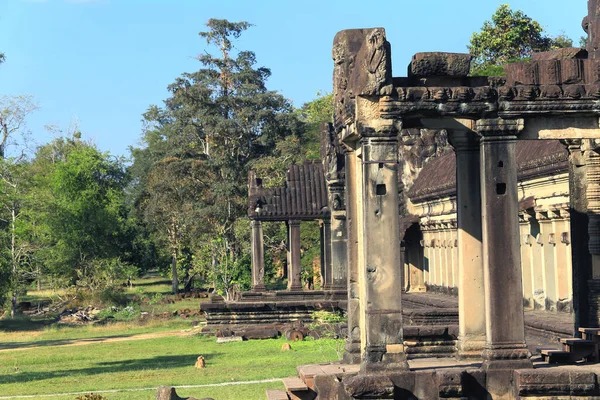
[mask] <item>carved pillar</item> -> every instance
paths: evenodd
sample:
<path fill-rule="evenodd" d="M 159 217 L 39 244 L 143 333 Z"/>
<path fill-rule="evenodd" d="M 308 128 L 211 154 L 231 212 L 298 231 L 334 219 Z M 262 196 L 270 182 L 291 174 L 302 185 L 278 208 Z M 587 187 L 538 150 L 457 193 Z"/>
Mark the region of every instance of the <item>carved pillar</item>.
<path fill-rule="evenodd" d="M 331 225 L 331 262 L 332 290 L 344 290 L 347 286 L 347 270 L 348 266 L 347 249 L 347 235 L 346 216 L 341 204 L 343 197 L 335 193 L 334 198 Z"/>
<path fill-rule="evenodd" d="M 363 235 L 365 268 L 362 272 L 361 281 L 365 298 L 362 302 L 365 308 L 363 312 L 365 328 L 361 369 L 365 371 L 374 371 L 386 369 L 408 369 L 403 342 L 401 295 L 401 264 L 398 201 L 398 130 L 392 125 L 381 122 L 376 129 L 367 128 L 363 129 L 360 141 L 362 149 L 362 183 L 363 231 L 358 233 Z"/>
<path fill-rule="evenodd" d="M 458 247 L 458 272 L 459 304 L 459 339 L 457 345 L 459 358 L 480 358 L 485 344 L 486 333 L 485 316 L 485 301 L 482 232 L 481 188 L 479 184 L 480 180 L 480 148 L 479 139 L 475 133 L 464 131 L 454 131 L 449 136 L 451 144 L 455 147 L 456 160 Z"/>
<path fill-rule="evenodd" d="M 578 327 L 589 327 L 593 325 L 589 318 L 589 299 L 588 280 L 592 278 L 592 261 L 588 246 L 589 238 L 588 229 L 589 219 L 587 213 L 588 209 L 587 188 L 587 168 L 583 148 L 583 141 L 578 139 L 563 141 L 569 152 L 569 176 L 570 228 L 573 292 L 574 336 L 579 336 Z"/>
<path fill-rule="evenodd" d="M 347 206 L 349 282 L 349 306 L 351 338 L 349 345 L 353 343 L 356 334 L 360 335 L 362 347 L 367 346 L 365 350 L 367 365 L 378 357 L 369 343 L 373 343 L 382 357 L 385 352 L 385 338 L 375 338 L 375 331 L 367 333 L 364 327 L 382 322 L 376 312 L 371 322 L 366 320 L 365 307 L 367 303 L 372 311 L 378 311 L 380 305 L 375 295 L 375 306 L 371 307 L 363 284 L 358 283 L 365 277 L 361 274 L 366 270 L 364 263 L 370 258 L 365 254 L 369 247 L 363 240 L 363 233 L 369 228 L 363 224 L 368 218 L 362 218 L 362 199 L 367 196 L 368 192 L 363 193 L 362 168 L 357 168 L 361 149 L 356 147 L 359 136 L 357 132 L 365 121 L 377 116 L 359 113 L 357 103 L 362 96 L 377 96 L 391 93 L 393 89 L 391 62 L 391 47 L 385 36 L 385 30 L 378 28 L 373 29 L 357 29 L 341 31 L 334 38 L 332 53 L 334 64 L 333 89 L 334 95 L 334 128 L 343 143 L 354 150 L 351 157 L 346 158 L 346 192 L 348 197 Z M 398 216 L 397 189 L 395 202 L 396 229 Z M 394 242 L 389 238 L 395 251 L 399 252 L 398 239 Z M 355 310 L 351 307 L 358 307 L 360 318 L 352 318 Z M 398 343 L 395 335 L 390 344 Z M 350 169 L 355 169 L 352 173 L 354 178 L 350 178 Z M 392 352 L 398 349 L 392 346 Z M 401 280 L 397 279 L 399 288 Z M 401 325 L 397 331 L 401 331 Z"/>
<path fill-rule="evenodd" d="M 302 290 L 301 279 L 301 257 L 300 226 L 300 221 L 294 220 L 290 220 L 288 223 L 288 248 L 289 252 L 288 273 L 288 290 Z"/>
<path fill-rule="evenodd" d="M 326 219 L 321 221 L 320 227 L 321 231 L 321 267 L 323 282 L 323 289 L 328 290 L 332 288 L 333 279 L 332 274 L 332 250 L 331 227 L 331 221 Z"/>
<path fill-rule="evenodd" d="M 521 267 L 520 260 L 517 179 L 517 167 L 515 151 L 516 136 L 523 127 L 523 120 L 511 120 L 494 119 L 477 121 L 477 130 L 482 135 L 481 142 L 482 227 L 485 293 L 486 325 L 486 345 L 483 354 L 485 370 L 501 370 L 532 367 L 525 341 Z M 506 382 L 502 379 L 492 383 L 494 393 L 502 393 L 509 388 L 503 386 Z"/>
<path fill-rule="evenodd" d="M 351 364 L 359 364 L 361 356 L 361 313 L 359 293 L 359 261 L 358 248 L 359 244 L 358 219 L 359 216 L 357 208 L 359 204 L 356 187 L 357 175 L 356 170 L 358 160 L 354 151 L 348 151 L 345 153 L 346 161 L 346 189 L 345 193 L 346 213 L 347 251 L 347 277 L 348 299 L 347 313 L 348 321 L 348 337 L 345 347 L 344 362 Z"/>
<path fill-rule="evenodd" d="M 264 277 L 264 249 L 262 223 L 256 220 L 251 220 L 251 235 L 252 257 L 252 290 L 256 292 L 260 292 L 265 290 Z"/>

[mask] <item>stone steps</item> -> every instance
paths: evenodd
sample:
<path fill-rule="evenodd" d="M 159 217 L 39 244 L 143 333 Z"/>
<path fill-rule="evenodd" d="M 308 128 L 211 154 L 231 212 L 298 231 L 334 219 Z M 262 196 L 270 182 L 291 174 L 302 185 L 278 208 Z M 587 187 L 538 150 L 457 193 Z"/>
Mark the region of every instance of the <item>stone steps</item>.
<path fill-rule="evenodd" d="M 266 390 L 266 399 L 269 400 L 289 400 L 289 398 L 285 390 L 277 390 L 269 389 L 271 390 Z"/>
<path fill-rule="evenodd" d="M 267 390 L 267 400 L 314 400 L 317 395 L 317 391 L 315 381 L 315 376 L 327 376 L 349 374 L 356 374 L 359 370 L 359 365 L 347 364 L 321 364 L 303 365 L 297 367 L 298 376 L 282 379 L 286 389 L 278 391 L 272 390 Z M 330 398 L 325 395 L 319 398 Z"/>
<path fill-rule="evenodd" d="M 312 400 L 316 398 L 316 393 L 308 387 L 302 379 L 298 377 L 291 377 L 283 379 L 283 385 L 284 383 L 286 393 L 290 400 Z"/>
<path fill-rule="evenodd" d="M 596 328 L 582 328 L 578 328 L 584 338 L 562 338 L 558 341 L 562 344 L 563 350 L 545 349 L 540 350 L 542 357 L 547 364 L 570 364 L 582 361 L 590 362 L 594 361 L 599 362 L 600 333 L 600 329 Z"/>

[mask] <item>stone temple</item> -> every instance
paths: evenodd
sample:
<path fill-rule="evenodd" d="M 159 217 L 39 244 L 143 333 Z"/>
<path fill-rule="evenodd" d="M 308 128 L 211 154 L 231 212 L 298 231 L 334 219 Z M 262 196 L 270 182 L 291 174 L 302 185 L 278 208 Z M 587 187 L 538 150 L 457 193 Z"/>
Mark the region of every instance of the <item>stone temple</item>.
<path fill-rule="evenodd" d="M 600 307 L 600 0 L 589 0 L 583 27 L 588 36 L 587 46 L 534 54 L 533 60 L 506 65 L 502 77 L 469 77 L 471 55 L 451 53 L 417 53 L 413 58 L 406 78 L 392 75 L 391 48 L 383 28 L 343 30 L 336 35 L 333 45 L 335 110 L 332 123 L 322 126 L 322 165 L 313 163 L 291 167 L 285 188 L 263 189 L 259 178 L 251 174 L 249 213 L 253 230 L 253 293 L 243 293 L 237 303 L 260 302 L 261 307 L 285 307 L 284 297 L 297 309 L 303 304 L 331 301 L 348 312 L 348 334 L 345 357 L 340 365 L 298 367 L 300 378 L 286 382 L 287 393 L 269 392 L 269 399 L 600 399 L 599 373 Z M 261 222 L 287 221 L 289 232 L 288 276 L 290 285 L 286 293 L 265 293 Z M 298 280 L 299 222 L 316 219 L 322 221 L 322 270 L 324 291 L 303 291 Z M 539 358 L 533 357 L 526 328 L 563 335 L 555 349 L 541 349 Z M 428 296 L 433 312 L 406 312 Z M 428 354 L 446 357 L 422 358 L 415 346 Z"/>

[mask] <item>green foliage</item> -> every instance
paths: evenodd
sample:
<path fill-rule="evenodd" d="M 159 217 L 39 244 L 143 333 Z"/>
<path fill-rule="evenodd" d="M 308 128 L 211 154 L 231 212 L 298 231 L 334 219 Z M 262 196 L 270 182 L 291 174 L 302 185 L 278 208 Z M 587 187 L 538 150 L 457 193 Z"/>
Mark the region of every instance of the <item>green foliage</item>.
<path fill-rule="evenodd" d="M 131 304 L 123 308 L 115 307 L 111 307 L 104 309 L 97 314 L 97 318 L 104 319 L 110 318 L 114 321 L 131 321 L 137 319 L 140 313 L 139 305 Z"/>
<path fill-rule="evenodd" d="M 122 160 L 113 158 L 92 146 L 76 140 L 59 143 L 64 152 L 62 160 L 54 162 L 46 180 L 50 188 L 48 203 L 42 211 L 46 223 L 45 248 L 42 253 L 45 263 L 53 274 L 70 278 L 79 285 L 93 290 L 103 288 L 137 275 L 137 269 L 121 259 L 122 243 L 126 242 L 126 214 L 123 202 L 124 188 L 127 182 Z M 45 162 L 43 150 L 33 162 Z"/>
<path fill-rule="evenodd" d="M 317 323 L 331 323 L 329 324 L 338 323 L 343 323 L 347 322 L 347 317 L 341 312 L 318 310 L 320 311 L 315 311 L 311 314 L 311 318 Z"/>
<path fill-rule="evenodd" d="M 486 75 L 491 73 L 496 74 L 501 71 L 497 69 L 490 69 L 491 66 L 500 66 L 515 60 L 520 60 L 530 56 L 535 52 L 546 51 L 558 48 L 572 46 L 573 42 L 563 34 L 555 38 L 545 35 L 542 26 L 536 21 L 526 15 L 521 11 L 513 11 L 508 4 L 501 4 L 492 17 L 491 21 L 485 21 L 480 31 L 473 33 L 468 47 L 469 51 L 474 57 L 472 68 L 472 75 Z"/>

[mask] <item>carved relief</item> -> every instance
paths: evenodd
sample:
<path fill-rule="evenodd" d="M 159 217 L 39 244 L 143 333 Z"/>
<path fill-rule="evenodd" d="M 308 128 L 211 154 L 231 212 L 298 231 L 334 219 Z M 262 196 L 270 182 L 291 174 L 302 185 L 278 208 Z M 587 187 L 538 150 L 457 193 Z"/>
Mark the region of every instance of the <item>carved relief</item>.
<path fill-rule="evenodd" d="M 334 125 L 337 132 L 353 120 L 355 115 L 355 105 L 356 97 L 362 95 L 368 96 L 377 95 L 391 95 L 393 90 L 391 72 L 391 56 L 390 46 L 386 39 L 385 30 L 381 28 L 359 29 L 341 31 L 335 36 L 332 55 L 334 62 L 334 79 L 333 77 L 335 103 L 334 108 Z"/>

